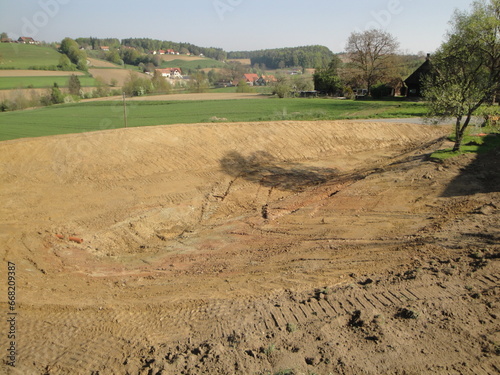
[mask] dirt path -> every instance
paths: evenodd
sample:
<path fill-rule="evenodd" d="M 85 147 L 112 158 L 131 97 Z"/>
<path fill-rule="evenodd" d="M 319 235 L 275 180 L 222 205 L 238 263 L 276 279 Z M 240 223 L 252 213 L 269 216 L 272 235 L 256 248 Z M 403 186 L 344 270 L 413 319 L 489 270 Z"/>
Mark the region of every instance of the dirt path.
<path fill-rule="evenodd" d="M 0 143 L 1 238 L 4 262 L 16 262 L 19 310 L 18 365 L 12 374 L 272 374 L 289 369 L 295 374 L 401 374 L 406 373 L 493 374 L 499 370 L 499 303 L 498 299 L 500 238 L 498 155 L 475 159 L 468 157 L 438 165 L 425 156 L 442 145 L 447 128 L 421 125 L 324 121 L 187 125 L 127 129 L 4 142 Z M 6 297 L 6 283 L 2 283 L 0 293 Z"/>

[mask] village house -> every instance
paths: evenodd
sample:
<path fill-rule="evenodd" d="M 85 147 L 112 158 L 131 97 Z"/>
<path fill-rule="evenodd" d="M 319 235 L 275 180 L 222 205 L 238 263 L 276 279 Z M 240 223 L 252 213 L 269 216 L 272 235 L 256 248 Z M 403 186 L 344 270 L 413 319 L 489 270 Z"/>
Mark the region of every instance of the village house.
<path fill-rule="evenodd" d="M 17 41 L 18 43 L 27 44 L 40 44 L 31 37 L 19 37 L 18 41 Z"/>
<path fill-rule="evenodd" d="M 110 47 L 108 46 L 100 46 L 100 49 L 103 51 L 110 51 Z"/>
<path fill-rule="evenodd" d="M 404 82 L 407 88 L 406 91 L 406 97 L 422 97 L 422 78 L 429 73 L 431 69 L 431 65 L 430 54 L 427 54 L 426 60 L 416 71 L 407 78 Z"/>
<path fill-rule="evenodd" d="M 255 82 L 260 78 L 257 74 L 249 73 L 248 74 L 244 74 L 243 77 L 234 80 L 233 83 L 234 86 L 237 86 L 240 81 L 243 80 L 249 85 L 252 86 L 254 86 Z"/>
<path fill-rule="evenodd" d="M 262 76 L 254 82 L 254 86 L 266 86 L 275 82 L 277 82 L 277 79 L 272 75 L 264 76 L 264 75 Z"/>
<path fill-rule="evenodd" d="M 155 72 L 159 72 L 162 76 L 162 77 L 174 79 L 175 78 L 179 78 L 179 79 L 183 78 L 181 69 L 179 68 L 167 68 L 165 69 L 155 69 Z"/>

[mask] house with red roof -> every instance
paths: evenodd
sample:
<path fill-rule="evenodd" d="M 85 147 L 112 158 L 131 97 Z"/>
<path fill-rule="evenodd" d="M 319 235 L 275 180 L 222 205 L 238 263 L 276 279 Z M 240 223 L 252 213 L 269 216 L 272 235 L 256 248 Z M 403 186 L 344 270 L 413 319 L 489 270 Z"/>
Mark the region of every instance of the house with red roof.
<path fill-rule="evenodd" d="M 251 73 L 247 73 L 249 74 L 244 74 L 241 78 L 237 79 L 234 80 L 233 83 L 234 86 L 238 85 L 238 83 L 242 80 L 244 80 L 248 85 L 253 86 L 254 86 L 256 81 L 259 80 L 259 76 L 257 74 Z"/>
<path fill-rule="evenodd" d="M 167 68 L 165 69 L 155 69 L 155 72 L 159 72 L 163 77 L 168 78 L 183 78 L 181 69 L 179 68 Z"/>
<path fill-rule="evenodd" d="M 38 44 L 37 40 L 36 42 L 32 37 L 21 37 L 18 39 L 18 43 L 29 44 Z"/>

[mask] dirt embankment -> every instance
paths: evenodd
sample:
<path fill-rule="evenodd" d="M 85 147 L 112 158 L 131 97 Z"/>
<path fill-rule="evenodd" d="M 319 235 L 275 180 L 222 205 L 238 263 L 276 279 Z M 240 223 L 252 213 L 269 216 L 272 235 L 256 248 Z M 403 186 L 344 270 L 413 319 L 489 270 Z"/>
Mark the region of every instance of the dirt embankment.
<path fill-rule="evenodd" d="M 16 262 L 22 327 L 18 344 L 18 373 L 29 374 L 171 374 L 266 374 L 286 370 L 290 373 L 375 374 L 493 374 L 499 370 L 498 301 L 500 238 L 499 155 L 460 159 L 437 165 L 426 156 L 441 145 L 448 128 L 406 124 L 342 122 L 292 122 L 185 125 L 128 129 L 14 141 L 0 143 L 1 233 L 3 260 Z"/>

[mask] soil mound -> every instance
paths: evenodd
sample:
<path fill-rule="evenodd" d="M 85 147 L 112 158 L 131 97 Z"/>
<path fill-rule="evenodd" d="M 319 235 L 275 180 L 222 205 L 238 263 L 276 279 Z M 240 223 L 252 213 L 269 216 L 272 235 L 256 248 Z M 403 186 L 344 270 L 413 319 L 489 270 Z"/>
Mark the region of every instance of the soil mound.
<path fill-rule="evenodd" d="M 327 121 L 205 124 L 148 127 L 0 142 L 0 219 L 3 260 L 16 263 L 19 320 L 22 325 L 17 343 L 19 373 L 73 374 L 231 374 L 304 373 L 375 374 L 432 373 L 494 374 L 498 371 L 500 212 L 498 153 L 477 158 L 467 156 L 438 165 L 427 156 L 442 145 L 450 128 L 407 124 Z M 7 295 L 5 282 L 0 293 Z"/>

